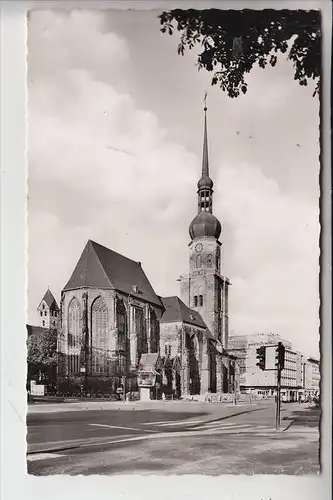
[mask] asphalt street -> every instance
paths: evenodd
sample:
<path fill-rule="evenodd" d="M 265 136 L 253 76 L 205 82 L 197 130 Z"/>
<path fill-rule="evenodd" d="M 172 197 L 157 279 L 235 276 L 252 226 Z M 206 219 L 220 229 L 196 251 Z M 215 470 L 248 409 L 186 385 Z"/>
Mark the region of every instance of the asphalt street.
<path fill-rule="evenodd" d="M 170 402 L 150 405 L 116 403 L 101 405 L 97 403 L 89 405 L 61 405 L 57 407 L 31 408 L 27 415 L 28 433 L 28 472 L 35 475 L 64 474 L 175 473 L 195 473 L 202 472 L 210 474 L 264 472 L 268 469 L 288 474 L 288 466 L 295 473 L 318 472 L 319 415 L 303 406 L 290 405 L 282 410 L 282 430 L 275 432 L 274 402 L 262 402 L 250 405 L 238 405 L 183 403 Z M 297 415 L 296 421 L 292 415 Z"/>

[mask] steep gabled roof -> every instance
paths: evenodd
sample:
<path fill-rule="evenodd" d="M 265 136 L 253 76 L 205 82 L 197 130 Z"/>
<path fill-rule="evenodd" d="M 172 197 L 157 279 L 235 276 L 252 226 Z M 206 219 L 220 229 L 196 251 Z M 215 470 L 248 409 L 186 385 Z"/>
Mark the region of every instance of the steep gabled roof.
<path fill-rule="evenodd" d="M 165 309 L 161 319 L 161 323 L 181 322 L 207 329 L 207 327 L 202 318 L 200 314 L 196 311 L 186 306 L 184 302 L 176 296 L 169 297 L 163 297 L 161 298 L 163 305 Z"/>
<path fill-rule="evenodd" d="M 155 293 L 151 285 L 140 264 L 95 242 L 89 240 L 84 249 L 71 277 L 63 290 L 64 291 L 85 287 L 100 288 L 111 288 L 149 302 L 162 308 L 162 303 Z M 137 291 L 133 290 L 136 285 Z"/>
<path fill-rule="evenodd" d="M 39 309 L 43 301 L 45 301 L 48 307 L 51 309 L 51 308 L 59 310 L 59 307 L 51 291 L 48 289 L 45 294 L 38 308 Z"/>

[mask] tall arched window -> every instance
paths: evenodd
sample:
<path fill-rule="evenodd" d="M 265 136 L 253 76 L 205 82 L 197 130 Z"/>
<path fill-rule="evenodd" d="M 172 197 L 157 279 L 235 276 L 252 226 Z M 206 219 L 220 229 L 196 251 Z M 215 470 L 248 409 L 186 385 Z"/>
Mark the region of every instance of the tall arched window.
<path fill-rule="evenodd" d="M 102 297 L 99 297 L 92 303 L 91 314 L 92 358 L 92 371 L 98 374 L 107 374 L 108 344 L 107 342 L 108 338 L 108 314 L 107 307 Z"/>
<path fill-rule="evenodd" d="M 74 296 L 69 304 L 68 311 L 68 331 L 69 363 L 69 373 L 78 373 L 80 369 L 79 363 L 80 359 L 80 352 L 82 332 L 81 329 L 81 310 L 79 302 Z"/>
<path fill-rule="evenodd" d="M 71 301 L 69 305 L 68 312 L 68 343 L 69 347 L 80 348 L 81 328 L 81 312 L 80 305 L 77 299 L 74 297 Z"/>
<path fill-rule="evenodd" d="M 199 295 L 199 306 L 202 307 L 203 305 L 203 295 Z"/>
<path fill-rule="evenodd" d="M 202 259 L 201 255 L 197 255 L 196 260 L 196 267 L 199 268 L 202 266 Z"/>
<path fill-rule="evenodd" d="M 150 352 L 152 353 L 156 353 L 158 352 L 159 340 L 159 323 L 157 320 L 156 314 L 153 308 L 150 312 Z"/>
<path fill-rule="evenodd" d="M 143 308 L 137 307 L 133 307 L 134 325 L 134 330 L 136 334 L 137 340 L 137 352 L 138 358 L 140 361 L 141 355 L 148 352 L 147 337 L 146 322 Z"/>
<path fill-rule="evenodd" d="M 198 297 L 196 294 L 194 297 L 194 303 L 193 301 L 194 307 L 196 307 L 198 306 Z"/>
<path fill-rule="evenodd" d="M 116 308 L 116 323 L 118 331 L 118 350 L 125 352 L 127 349 L 127 311 L 123 300 L 118 298 L 117 297 Z"/>

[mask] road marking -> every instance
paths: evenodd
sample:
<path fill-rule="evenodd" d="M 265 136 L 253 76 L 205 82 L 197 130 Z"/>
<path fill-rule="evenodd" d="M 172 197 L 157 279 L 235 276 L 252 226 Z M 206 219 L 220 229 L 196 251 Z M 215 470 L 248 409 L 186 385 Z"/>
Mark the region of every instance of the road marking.
<path fill-rule="evenodd" d="M 212 422 L 208 422 L 205 424 L 203 425 L 206 427 L 217 426 L 230 427 L 240 425 L 236 423 L 225 423 L 222 421 L 214 421 Z"/>
<path fill-rule="evenodd" d="M 159 431 L 143 429 L 139 428 L 128 427 L 111 425 L 103 424 L 88 424 L 91 426 L 102 427 L 106 428 L 110 428 L 121 429 L 138 431 L 145 432 L 157 432 Z"/>
<path fill-rule="evenodd" d="M 192 430 L 169 432 L 158 432 L 155 434 L 136 436 L 125 437 L 123 436 L 118 436 L 113 439 L 102 442 L 90 443 L 85 443 L 78 447 L 82 448 L 86 448 L 97 447 L 116 444 L 118 443 L 127 442 L 144 441 L 150 439 L 163 439 L 161 438 L 171 439 L 175 438 L 178 439 L 181 437 L 187 438 L 191 436 L 199 437 L 199 438 L 205 435 L 209 435 L 212 429 L 205 428 L 206 432 L 198 429 Z M 241 431 L 237 434 L 234 429 L 218 429 L 213 435 L 222 435 L 228 433 L 232 433 L 236 436 L 242 437 L 242 435 L 250 431 Z M 273 437 L 277 435 L 275 432 L 264 432 L 262 431 L 255 435 L 265 437 Z"/>
<path fill-rule="evenodd" d="M 154 422 L 146 422 L 142 424 L 144 425 L 153 425 L 166 424 L 170 422 L 170 420 L 166 421 Z"/>
<path fill-rule="evenodd" d="M 155 425 L 160 427 L 171 426 L 179 426 L 183 425 L 187 426 L 192 425 L 196 425 L 194 424 L 205 422 L 201 420 L 202 421 L 190 421 L 192 422 L 184 421 L 180 421 L 163 423 L 151 423 L 151 425 Z"/>
<path fill-rule="evenodd" d="M 34 461 L 51 459 L 58 458 L 65 456 L 66 455 L 61 454 L 51 453 L 35 453 L 37 454 L 28 455 L 27 457 L 27 461 Z"/>
<path fill-rule="evenodd" d="M 242 428 L 248 428 L 252 426 L 249 424 L 242 424 L 235 426 L 232 427 L 234 428 L 227 427 L 222 423 L 218 423 L 214 422 L 216 423 L 212 423 L 205 425 L 201 425 L 203 426 L 196 427 L 196 430 L 201 430 L 199 429 L 205 430 L 209 430 L 220 429 L 222 430 L 234 432 L 236 430 Z"/>

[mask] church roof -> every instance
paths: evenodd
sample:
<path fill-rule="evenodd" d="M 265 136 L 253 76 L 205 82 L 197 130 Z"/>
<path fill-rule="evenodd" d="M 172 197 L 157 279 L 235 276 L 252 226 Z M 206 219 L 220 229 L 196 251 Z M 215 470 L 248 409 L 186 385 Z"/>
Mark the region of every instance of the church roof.
<path fill-rule="evenodd" d="M 89 240 L 86 245 L 68 283 L 64 287 L 63 291 L 86 287 L 99 288 L 111 288 L 162 307 L 162 303 L 154 291 L 150 283 L 139 262 L 134 261 L 99 244 L 93 241 Z"/>
<path fill-rule="evenodd" d="M 146 354 L 142 354 L 140 359 L 139 366 L 139 370 L 144 371 L 155 371 L 155 370 L 163 367 L 163 364 L 161 359 L 158 353 L 144 353 Z"/>
<path fill-rule="evenodd" d="M 27 333 L 28 337 L 34 334 L 38 334 L 37 335 L 45 333 L 50 333 L 51 328 L 47 328 L 38 326 L 28 325 L 27 323 L 26 327 L 27 329 Z"/>
<path fill-rule="evenodd" d="M 161 319 L 161 323 L 181 322 L 207 329 L 207 327 L 202 318 L 200 314 L 196 311 L 186 306 L 184 302 L 180 301 L 182 300 L 176 296 L 169 297 L 165 297 L 161 298 L 165 310 L 163 314 Z"/>
<path fill-rule="evenodd" d="M 52 307 L 58 310 L 59 310 L 59 308 L 55 298 L 54 297 L 51 291 L 48 289 L 45 294 L 38 308 L 38 310 L 43 301 L 45 301 L 48 307 L 50 308 Z"/>

